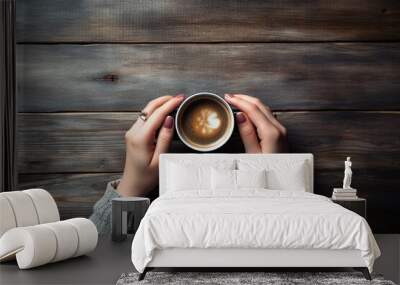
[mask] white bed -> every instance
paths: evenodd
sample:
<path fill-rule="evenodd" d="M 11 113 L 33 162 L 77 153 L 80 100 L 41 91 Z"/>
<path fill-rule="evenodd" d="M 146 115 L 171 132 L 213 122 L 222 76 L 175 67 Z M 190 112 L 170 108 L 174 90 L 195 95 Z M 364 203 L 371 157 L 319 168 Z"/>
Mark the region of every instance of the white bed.
<path fill-rule="evenodd" d="M 366 278 L 370 278 L 374 260 L 381 254 L 366 220 L 356 214 L 332 202 L 328 198 L 313 194 L 313 155 L 306 154 L 162 154 L 160 160 L 160 197 L 153 202 L 141 223 L 132 243 L 132 262 L 143 278 L 147 270 L 156 267 L 314 267 L 354 267 L 362 270 Z M 229 175 L 234 175 L 234 186 L 230 185 Z M 266 181 L 263 187 L 258 184 L 264 182 L 264 176 Z"/>

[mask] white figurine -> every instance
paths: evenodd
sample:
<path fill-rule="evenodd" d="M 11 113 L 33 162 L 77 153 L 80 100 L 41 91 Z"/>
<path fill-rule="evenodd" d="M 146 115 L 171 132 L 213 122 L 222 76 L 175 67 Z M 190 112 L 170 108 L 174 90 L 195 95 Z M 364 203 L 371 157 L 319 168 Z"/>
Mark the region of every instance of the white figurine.
<path fill-rule="evenodd" d="M 352 167 L 351 157 L 347 157 L 346 161 L 343 163 L 345 163 L 345 167 L 343 185 L 343 189 L 352 189 L 351 184 L 352 176 L 352 172 L 351 165 Z"/>

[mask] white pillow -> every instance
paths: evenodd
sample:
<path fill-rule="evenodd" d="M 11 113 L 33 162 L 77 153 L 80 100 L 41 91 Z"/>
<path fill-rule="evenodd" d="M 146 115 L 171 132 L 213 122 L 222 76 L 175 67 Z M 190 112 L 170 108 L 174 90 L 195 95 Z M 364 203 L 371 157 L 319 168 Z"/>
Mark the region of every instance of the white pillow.
<path fill-rule="evenodd" d="M 212 190 L 237 190 L 243 188 L 266 188 L 267 184 L 266 171 L 264 170 L 235 170 L 217 169 L 213 168 L 211 172 Z"/>
<path fill-rule="evenodd" d="M 268 188 L 272 189 L 294 191 L 301 191 L 305 192 L 307 188 L 307 182 L 305 172 L 305 164 L 304 162 L 296 164 L 289 168 L 285 169 L 280 169 L 278 168 L 270 170 L 267 177 L 268 181 Z"/>
<path fill-rule="evenodd" d="M 235 190 L 236 188 L 236 172 L 235 170 L 225 169 L 220 169 L 212 168 L 211 173 L 211 188 L 214 190 L 222 189 L 229 190 Z"/>
<path fill-rule="evenodd" d="M 236 170 L 236 176 L 237 188 L 267 188 L 267 173 L 265 169 L 261 169 L 263 170 Z"/>
<path fill-rule="evenodd" d="M 308 169 L 305 161 L 277 160 L 272 161 L 268 161 L 260 159 L 251 160 L 240 159 L 238 162 L 238 170 L 253 170 L 266 169 L 267 183 L 267 188 L 274 190 L 301 191 L 306 191 L 309 187 L 309 182 L 307 178 L 308 177 L 307 173 Z"/>
<path fill-rule="evenodd" d="M 225 161 L 223 160 L 219 160 L 214 162 L 210 162 L 194 163 L 192 161 L 182 160 L 177 160 L 173 162 L 172 161 L 167 164 L 167 191 L 174 191 L 197 190 L 211 190 L 211 168 L 222 169 L 235 169 L 235 160 L 229 160 Z"/>
<path fill-rule="evenodd" d="M 190 166 L 190 167 L 173 163 L 171 163 L 168 168 L 167 187 L 168 191 L 181 191 L 197 189 L 206 189 L 208 185 L 206 181 L 202 177 L 206 176 L 210 169 L 206 167 Z"/>

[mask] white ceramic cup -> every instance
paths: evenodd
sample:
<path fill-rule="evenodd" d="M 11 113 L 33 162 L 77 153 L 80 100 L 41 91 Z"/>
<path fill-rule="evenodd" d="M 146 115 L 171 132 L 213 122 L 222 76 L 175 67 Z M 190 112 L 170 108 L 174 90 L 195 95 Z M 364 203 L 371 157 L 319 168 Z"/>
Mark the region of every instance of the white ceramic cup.
<path fill-rule="evenodd" d="M 175 121 L 175 125 L 177 133 L 182 142 L 188 147 L 197 151 L 206 152 L 212 151 L 217 149 L 224 145 L 228 141 L 232 134 L 234 129 L 234 115 L 232 110 L 228 103 L 221 97 L 215 94 L 207 92 L 201 92 L 192 95 L 185 99 L 179 107 L 176 114 Z M 204 99 L 211 100 L 219 104 L 224 112 L 224 117 L 226 121 L 225 127 L 219 131 L 219 134 L 217 138 L 211 142 L 207 143 L 198 143 L 191 140 L 189 135 L 185 134 L 183 124 L 183 117 L 185 112 L 190 112 L 190 108 L 194 106 L 194 103 Z M 205 133 L 208 131 L 213 132 L 212 127 L 217 126 L 217 128 L 220 123 L 217 113 L 212 111 L 204 113 L 208 114 L 195 119 L 202 121 L 201 123 L 206 125 Z M 207 115 L 211 113 L 211 117 Z"/>

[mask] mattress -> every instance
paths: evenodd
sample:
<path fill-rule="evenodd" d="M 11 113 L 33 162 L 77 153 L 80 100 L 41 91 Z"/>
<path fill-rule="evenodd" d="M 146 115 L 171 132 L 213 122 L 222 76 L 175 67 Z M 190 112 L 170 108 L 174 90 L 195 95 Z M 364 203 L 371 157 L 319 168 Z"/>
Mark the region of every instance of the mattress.
<path fill-rule="evenodd" d="M 211 195 L 200 195 L 195 191 L 171 192 L 165 194 L 154 201 L 143 219 L 134 238 L 132 245 L 132 261 L 136 269 L 141 273 L 153 257 L 156 250 L 175 248 L 183 249 L 187 248 L 196 249 L 240 248 L 253 249 L 306 249 L 359 250 L 366 266 L 372 271 L 374 260 L 381 254 L 367 222 L 360 216 L 332 202 L 326 197 L 306 192 L 269 190 L 263 189 L 248 189 L 229 193 L 225 192 L 219 196 Z"/>

